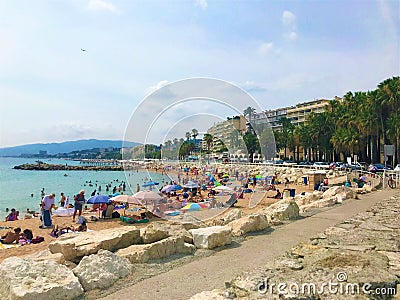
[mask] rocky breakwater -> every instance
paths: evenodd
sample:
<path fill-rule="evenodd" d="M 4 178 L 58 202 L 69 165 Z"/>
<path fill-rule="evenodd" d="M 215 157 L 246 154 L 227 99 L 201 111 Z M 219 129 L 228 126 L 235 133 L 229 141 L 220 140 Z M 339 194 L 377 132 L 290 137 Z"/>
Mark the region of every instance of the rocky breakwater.
<path fill-rule="evenodd" d="M 400 211 L 400 194 L 388 199 L 384 199 L 365 212 L 361 213 L 325 230 L 322 234 L 310 238 L 308 242 L 299 244 L 290 251 L 279 257 L 269 264 L 249 272 L 243 273 L 226 283 L 226 290 L 220 290 L 206 291 L 193 296 L 191 300 L 210 299 L 257 299 L 261 298 L 274 299 L 282 298 L 293 299 L 397 299 L 400 291 L 400 223 L 398 219 Z"/>
<path fill-rule="evenodd" d="M 217 251 L 228 245 L 237 237 L 250 232 L 259 231 L 269 227 L 269 220 L 280 221 L 298 217 L 298 208 L 294 202 L 285 201 L 280 204 L 255 214 L 245 215 L 237 209 L 233 209 L 218 217 L 210 227 L 205 224 L 176 224 L 169 222 L 154 222 L 143 228 L 132 226 L 94 231 L 75 234 L 71 233 L 63 235 L 51 243 L 48 250 L 23 258 L 14 257 L 6 259 L 0 265 L 0 280 L 4 282 L 0 287 L 0 296 L 4 299 L 74 299 L 94 289 L 105 289 L 116 283 L 120 279 L 135 273 L 138 263 L 146 263 L 151 261 L 165 258 L 175 254 L 188 255 L 192 254 L 198 249 L 213 249 Z"/>
<path fill-rule="evenodd" d="M 84 170 L 95 171 L 122 171 L 124 170 L 122 165 L 96 165 L 98 166 L 84 165 L 74 166 L 54 164 L 49 164 L 43 163 L 45 164 L 25 164 L 14 166 L 13 169 L 22 170 L 28 170 L 51 171 L 80 171 Z"/>

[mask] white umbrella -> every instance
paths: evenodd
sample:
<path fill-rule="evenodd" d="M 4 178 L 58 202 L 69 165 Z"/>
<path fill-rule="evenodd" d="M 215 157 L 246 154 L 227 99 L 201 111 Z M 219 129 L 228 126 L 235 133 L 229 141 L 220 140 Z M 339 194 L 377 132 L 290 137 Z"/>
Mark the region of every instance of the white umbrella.
<path fill-rule="evenodd" d="M 197 183 L 193 181 L 189 181 L 189 182 L 186 183 L 188 184 L 183 185 L 183 187 L 188 188 L 196 188 L 200 187 Z"/>
<path fill-rule="evenodd" d="M 217 191 L 232 191 L 234 190 L 226 186 L 220 185 L 222 186 L 218 186 L 214 189 Z"/>
<path fill-rule="evenodd" d="M 136 204 L 141 205 L 141 204 L 137 199 L 132 196 L 128 195 L 121 195 L 111 198 L 112 201 L 123 203 Z"/>
<path fill-rule="evenodd" d="M 155 201 L 161 200 L 162 198 L 160 195 L 152 191 L 146 190 L 142 191 L 140 191 L 132 196 L 133 198 L 141 203 L 141 205 L 146 204 L 150 201 L 152 202 Z"/>

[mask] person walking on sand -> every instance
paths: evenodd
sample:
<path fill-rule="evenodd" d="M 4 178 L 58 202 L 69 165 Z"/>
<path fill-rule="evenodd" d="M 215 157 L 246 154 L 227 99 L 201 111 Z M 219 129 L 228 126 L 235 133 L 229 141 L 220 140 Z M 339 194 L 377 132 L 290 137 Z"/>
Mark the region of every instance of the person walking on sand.
<path fill-rule="evenodd" d="M 81 190 L 78 195 L 77 194 L 74 198 L 74 207 L 73 222 L 75 221 L 75 217 L 77 212 L 79 212 L 78 215 L 79 216 L 81 216 L 82 212 L 82 208 L 84 203 L 85 203 L 85 199 L 84 195 L 85 191 L 83 190 Z"/>
<path fill-rule="evenodd" d="M 53 208 L 54 208 L 55 195 L 54 193 L 49 195 L 44 196 L 44 197 L 41 203 L 42 215 L 43 223 L 41 227 L 42 228 L 47 228 L 52 226 L 52 222 L 51 213 Z"/>

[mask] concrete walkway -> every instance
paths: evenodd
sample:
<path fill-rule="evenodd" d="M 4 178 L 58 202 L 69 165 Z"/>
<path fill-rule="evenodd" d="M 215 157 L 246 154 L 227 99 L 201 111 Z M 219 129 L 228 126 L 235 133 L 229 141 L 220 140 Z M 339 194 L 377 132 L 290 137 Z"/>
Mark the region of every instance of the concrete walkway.
<path fill-rule="evenodd" d="M 312 236 L 358 213 L 366 210 L 374 204 L 399 192 L 398 190 L 384 190 L 366 195 L 362 195 L 360 200 L 346 200 L 343 205 L 326 210 L 306 218 L 295 221 L 280 227 L 268 234 L 254 236 L 245 240 L 237 247 L 221 251 L 211 256 L 200 259 L 174 269 L 170 271 L 144 280 L 132 286 L 123 289 L 102 299 L 188 299 L 193 295 L 202 291 L 218 288 L 223 289 L 224 283 L 241 272 L 261 267 L 274 258 L 289 250 L 301 241 L 306 241 Z"/>

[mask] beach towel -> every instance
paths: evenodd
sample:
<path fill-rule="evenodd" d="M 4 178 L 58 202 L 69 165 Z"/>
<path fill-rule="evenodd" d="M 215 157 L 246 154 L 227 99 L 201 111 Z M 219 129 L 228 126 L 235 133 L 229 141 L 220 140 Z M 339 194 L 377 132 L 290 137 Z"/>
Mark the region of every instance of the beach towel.
<path fill-rule="evenodd" d="M 6 244 L 0 243 L 0 250 L 3 250 L 13 248 L 17 248 L 21 246 L 20 244 Z"/>

